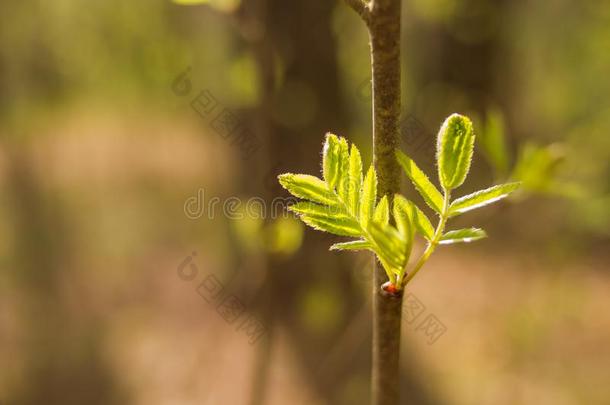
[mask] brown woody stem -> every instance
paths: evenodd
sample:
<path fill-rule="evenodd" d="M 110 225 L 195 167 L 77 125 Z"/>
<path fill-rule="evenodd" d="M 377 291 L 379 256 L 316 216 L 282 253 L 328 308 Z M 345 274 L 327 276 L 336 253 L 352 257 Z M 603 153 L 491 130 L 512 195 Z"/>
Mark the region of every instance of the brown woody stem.
<path fill-rule="evenodd" d="M 399 191 L 400 171 L 395 155 L 399 140 L 400 98 L 401 90 L 400 44 L 401 20 L 401 0 L 372 0 L 368 5 L 370 13 L 367 23 L 370 36 L 372 64 L 374 164 L 378 175 L 378 196 L 387 195 L 390 200 Z M 386 275 L 380 264 L 376 261 L 373 288 L 373 340 L 372 405 L 394 405 L 400 403 L 399 364 L 400 348 L 402 294 L 386 294 L 380 287 L 386 280 Z"/>

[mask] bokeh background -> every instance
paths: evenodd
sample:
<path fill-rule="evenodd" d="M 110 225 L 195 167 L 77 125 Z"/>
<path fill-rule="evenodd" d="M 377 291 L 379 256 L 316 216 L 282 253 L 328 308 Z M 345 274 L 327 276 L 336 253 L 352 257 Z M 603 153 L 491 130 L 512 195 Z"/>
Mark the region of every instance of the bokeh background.
<path fill-rule="evenodd" d="M 371 157 L 370 73 L 367 32 L 355 14 L 339 0 L 209 0 L 205 5 L 189 6 L 160 0 L 32 1 L 3 0 L 0 9 L 0 404 L 367 404 L 369 393 L 370 345 L 370 255 L 328 252 L 334 238 L 303 228 L 291 217 L 271 218 L 270 201 L 287 195 L 276 185 L 275 176 L 286 171 L 318 173 L 321 144 L 326 130 L 345 135 L 361 148 L 367 165 Z M 514 198 L 455 220 L 453 226 L 483 226 L 491 236 L 485 242 L 441 248 L 411 285 L 403 331 L 402 380 L 404 403 L 431 405 L 610 404 L 610 193 L 610 5 L 607 1 L 405 0 L 403 7 L 403 120 L 401 137 L 405 150 L 433 174 L 433 140 L 443 118 L 454 111 L 471 115 L 479 140 L 472 174 L 460 194 L 511 178 L 524 181 L 524 191 Z M 404 194 L 421 204 L 404 178 Z M 438 329 L 427 330 L 427 319 L 434 319 Z M 228 203 L 232 215 L 222 214 Z"/>

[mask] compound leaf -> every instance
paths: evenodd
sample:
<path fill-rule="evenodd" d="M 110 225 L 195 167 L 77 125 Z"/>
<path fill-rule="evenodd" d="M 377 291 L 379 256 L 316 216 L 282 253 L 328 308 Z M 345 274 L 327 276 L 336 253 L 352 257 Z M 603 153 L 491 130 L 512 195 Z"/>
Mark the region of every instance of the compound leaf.
<path fill-rule="evenodd" d="M 405 212 L 404 221 L 399 223 L 400 231 L 390 223 L 390 205 L 388 196 L 382 196 L 377 204 L 377 177 L 374 167 L 370 166 L 364 179 L 360 153 L 355 145 L 349 146 L 346 139 L 329 133 L 326 137 L 323 150 L 322 174 L 324 180 L 308 175 L 287 173 L 279 176 L 279 181 L 291 194 L 304 200 L 290 206 L 289 210 L 299 215 L 302 221 L 315 229 L 342 236 L 354 237 L 359 239 L 332 245 L 330 250 L 372 250 L 377 256 L 390 280 L 396 281 L 403 273 L 411 250 L 413 233 L 416 227 L 410 225 L 411 218 L 416 218 L 421 215 L 415 206 L 403 205 L 412 211 Z M 439 192 L 432 186 L 433 191 Z"/>

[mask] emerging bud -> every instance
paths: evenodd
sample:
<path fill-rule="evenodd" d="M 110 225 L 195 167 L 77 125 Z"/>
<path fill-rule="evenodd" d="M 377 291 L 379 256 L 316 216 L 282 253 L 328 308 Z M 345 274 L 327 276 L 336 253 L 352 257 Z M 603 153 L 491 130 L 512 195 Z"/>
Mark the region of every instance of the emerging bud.
<path fill-rule="evenodd" d="M 402 295 L 402 290 L 400 289 L 394 284 L 389 281 L 384 283 L 381 287 L 381 289 L 384 295 L 388 297 L 396 298 L 400 298 Z"/>

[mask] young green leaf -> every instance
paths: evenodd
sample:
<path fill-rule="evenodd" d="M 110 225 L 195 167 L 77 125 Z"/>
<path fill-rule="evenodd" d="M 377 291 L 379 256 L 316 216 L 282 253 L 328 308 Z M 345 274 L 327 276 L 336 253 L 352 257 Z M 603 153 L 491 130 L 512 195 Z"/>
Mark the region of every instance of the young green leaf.
<path fill-rule="evenodd" d="M 478 240 L 486 237 L 487 236 L 485 231 L 481 229 L 477 228 L 465 228 L 467 229 L 462 229 L 450 231 L 444 234 L 441 238 L 438 244 L 451 244 L 463 242 L 470 242 Z"/>
<path fill-rule="evenodd" d="M 340 175 L 339 168 L 339 141 L 336 135 L 331 133 L 327 133 L 323 149 L 323 160 L 322 164 L 323 168 L 323 176 L 330 190 L 333 190 L 336 186 Z"/>
<path fill-rule="evenodd" d="M 379 223 L 388 224 L 389 220 L 389 206 L 387 196 L 383 196 L 379 202 L 376 208 L 373 216 L 373 220 Z"/>
<path fill-rule="evenodd" d="M 391 266 L 391 269 L 386 269 L 393 272 L 400 271 L 406 263 L 405 252 L 405 242 L 397 230 L 388 224 L 383 224 L 372 221 L 369 224 L 369 232 L 373 240 L 375 252 L 385 261 Z"/>
<path fill-rule="evenodd" d="M 371 250 L 372 248 L 371 244 L 365 240 L 357 240 L 353 241 L 346 242 L 333 244 L 330 248 L 330 250 Z"/>
<path fill-rule="evenodd" d="M 352 145 L 349 160 L 349 176 L 348 199 L 348 207 L 352 215 L 359 216 L 360 195 L 363 181 L 362 164 L 360 153 L 357 147 L 353 143 Z"/>
<path fill-rule="evenodd" d="M 310 175 L 286 173 L 279 176 L 278 177 L 280 184 L 293 195 L 300 198 L 309 200 L 326 205 L 333 205 L 338 203 L 336 195 L 327 188 L 327 184 L 319 178 Z"/>
<path fill-rule="evenodd" d="M 408 201 L 402 195 L 396 194 L 394 198 L 393 209 L 393 213 L 397 228 L 400 233 L 406 240 L 411 239 L 414 232 L 414 227 L 411 221 L 412 216 L 410 212 L 410 206 Z"/>
<path fill-rule="evenodd" d="M 438 135 L 437 148 L 437 162 L 440 182 L 445 190 L 449 190 L 457 188 L 464 182 L 469 170 L 472 158 L 474 142 L 475 138 L 471 121 L 467 117 L 457 114 L 453 114 L 446 119 L 441 128 Z"/>
<path fill-rule="evenodd" d="M 400 195 L 396 194 L 394 198 L 393 209 L 393 214 L 395 219 L 398 232 L 404 241 L 405 247 L 405 265 L 408 260 L 412 247 L 414 236 L 415 228 L 413 223 L 413 219 L 415 214 L 414 205 L 409 204 L 409 201 Z"/>
<path fill-rule="evenodd" d="M 402 166 L 406 174 L 425 201 L 432 209 L 438 213 L 442 213 L 443 203 L 443 196 L 423 172 L 415 163 L 415 162 L 402 152 L 400 151 L 396 151 L 396 156 L 400 165 Z"/>
<path fill-rule="evenodd" d="M 343 236 L 359 237 L 359 240 L 335 244 L 330 249 L 337 250 L 352 250 L 369 249 L 376 253 L 390 279 L 393 279 L 402 272 L 406 261 L 405 256 L 405 238 L 389 222 L 389 208 L 388 197 L 383 197 L 376 206 L 377 188 L 377 178 L 373 165 L 369 168 L 366 178 L 362 180 L 362 162 L 358 149 L 353 145 L 350 152 L 346 139 L 327 134 L 323 154 L 323 173 L 325 181 L 312 176 L 291 174 L 279 175 L 280 183 L 295 196 L 306 199 L 289 207 L 290 211 L 297 213 L 302 221 L 315 229 Z"/>
<path fill-rule="evenodd" d="M 449 216 L 455 216 L 474 209 L 493 203 L 506 197 L 512 192 L 519 188 L 521 183 L 519 182 L 513 182 L 500 185 L 498 185 L 461 197 L 453 201 L 450 206 L 449 212 Z"/>
<path fill-rule="evenodd" d="M 301 220 L 313 228 L 319 230 L 324 231 L 341 236 L 350 236 L 357 237 L 361 236 L 362 231 L 356 222 L 350 219 L 338 218 L 317 217 L 315 216 L 305 214 L 300 216 Z"/>
<path fill-rule="evenodd" d="M 368 226 L 368 222 L 372 217 L 376 201 L 377 180 L 376 173 L 372 165 L 371 165 L 364 180 L 362 193 L 361 197 L 360 220 L 361 225 L 365 228 Z"/>
<path fill-rule="evenodd" d="M 397 194 L 394 200 L 394 213 L 397 223 L 397 227 L 399 224 L 397 215 L 407 215 L 409 223 L 425 238 L 428 240 L 432 240 L 434 233 L 434 229 L 429 219 L 415 204 L 402 196 Z"/>
<path fill-rule="evenodd" d="M 339 147 L 338 151 L 339 155 L 339 178 L 337 190 L 340 201 L 347 202 L 349 198 L 349 162 L 350 158 L 349 153 L 349 148 L 347 142 L 345 138 L 341 137 L 339 140 Z"/>
<path fill-rule="evenodd" d="M 362 231 L 358 223 L 341 205 L 331 206 L 325 206 L 306 201 L 302 201 L 288 207 L 289 210 L 298 214 L 305 223 L 317 229 L 324 230 L 334 234 L 346 236 L 359 236 Z"/>
<path fill-rule="evenodd" d="M 300 215 L 307 215 L 314 217 L 325 219 L 345 219 L 349 218 L 348 212 L 340 205 L 326 206 L 307 201 L 301 201 L 288 207 L 288 210 Z"/>

